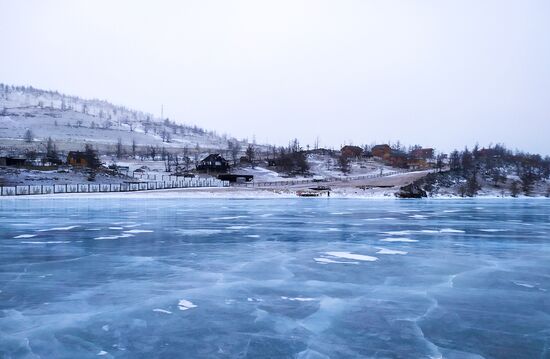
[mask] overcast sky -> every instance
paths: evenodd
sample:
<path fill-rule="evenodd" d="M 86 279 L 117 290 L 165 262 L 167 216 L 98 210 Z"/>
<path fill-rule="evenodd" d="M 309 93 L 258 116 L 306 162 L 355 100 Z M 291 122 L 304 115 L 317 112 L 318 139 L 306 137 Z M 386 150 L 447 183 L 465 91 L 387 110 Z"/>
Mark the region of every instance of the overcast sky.
<path fill-rule="evenodd" d="M 199 1 L 32 1 L 0 0 L 0 82 L 50 89 L 87 98 L 97 98 L 160 115 L 161 103 L 166 116 L 176 121 L 195 124 L 240 138 L 256 136 L 256 141 L 286 144 L 290 138 L 298 137 L 303 144 L 313 144 L 317 135 L 321 145 L 336 147 L 343 143 L 363 144 L 401 140 L 404 144 L 418 144 L 448 150 L 465 145 L 499 143 L 533 152 L 550 153 L 550 1 L 507 0 L 329 1 L 260 1 Z"/>

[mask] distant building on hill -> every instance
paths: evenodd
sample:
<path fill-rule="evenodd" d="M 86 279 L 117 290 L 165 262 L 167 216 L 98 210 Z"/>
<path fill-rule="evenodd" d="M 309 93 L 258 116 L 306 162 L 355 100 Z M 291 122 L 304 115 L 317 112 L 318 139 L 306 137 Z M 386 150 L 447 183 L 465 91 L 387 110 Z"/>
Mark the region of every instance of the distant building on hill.
<path fill-rule="evenodd" d="M 385 144 L 381 144 L 379 145 L 375 145 L 371 150 L 372 155 L 373 157 L 377 157 L 383 159 L 385 159 L 389 157 L 392 151 L 391 147 L 389 145 Z"/>
<path fill-rule="evenodd" d="M 342 147 L 340 151 L 343 156 L 354 158 L 358 158 L 362 156 L 363 152 L 362 148 L 358 146 L 347 145 Z"/>
<path fill-rule="evenodd" d="M 434 149 L 432 148 L 418 148 L 413 150 L 412 150 L 410 154 L 412 158 L 417 159 L 426 159 L 424 160 L 430 159 L 434 157 Z"/>
<path fill-rule="evenodd" d="M 88 167 L 89 165 L 89 159 L 87 153 L 82 151 L 70 151 L 67 156 L 67 164 L 74 166 Z"/>
<path fill-rule="evenodd" d="M 211 154 L 199 162 L 197 166 L 197 170 L 203 172 L 214 172 L 223 173 L 228 171 L 230 166 L 228 161 L 219 154 Z"/>

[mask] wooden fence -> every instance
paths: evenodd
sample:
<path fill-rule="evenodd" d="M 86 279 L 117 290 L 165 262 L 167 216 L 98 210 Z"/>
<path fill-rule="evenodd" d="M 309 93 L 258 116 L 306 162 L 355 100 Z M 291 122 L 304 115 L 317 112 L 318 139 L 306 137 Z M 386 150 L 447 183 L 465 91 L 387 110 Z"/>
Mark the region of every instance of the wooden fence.
<path fill-rule="evenodd" d="M 179 179 L 167 181 L 141 182 L 135 182 L 102 184 L 89 183 L 79 184 L 29 185 L 9 186 L 0 186 L 0 196 L 38 195 L 43 194 L 76 193 L 120 192 L 126 192 L 143 191 L 167 189 L 200 187 L 229 187 L 229 182 L 220 180 L 213 178 L 194 178 L 190 179 Z"/>
<path fill-rule="evenodd" d="M 343 182 L 366 179 L 378 178 L 402 173 L 415 172 L 411 170 L 397 170 L 386 172 L 366 175 L 346 177 L 326 177 L 322 179 L 299 179 L 295 180 L 275 181 L 258 182 L 240 183 L 231 183 L 231 186 L 258 187 L 284 186 L 306 184 L 320 183 Z"/>

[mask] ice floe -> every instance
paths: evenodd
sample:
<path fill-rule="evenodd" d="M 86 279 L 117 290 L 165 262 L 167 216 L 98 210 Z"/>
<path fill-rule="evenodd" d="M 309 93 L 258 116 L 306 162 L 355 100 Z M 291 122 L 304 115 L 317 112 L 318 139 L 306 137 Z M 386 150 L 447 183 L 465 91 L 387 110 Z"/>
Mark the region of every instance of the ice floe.
<path fill-rule="evenodd" d="M 378 254 L 395 255 L 406 255 L 408 252 L 405 251 L 395 250 L 384 248 L 380 248 L 379 251 L 375 252 Z"/>
<path fill-rule="evenodd" d="M 392 237 L 388 238 L 384 238 L 379 241 L 386 242 L 408 242 L 406 243 L 418 242 L 418 240 L 408 238 L 404 237 Z"/>
<path fill-rule="evenodd" d="M 195 308 L 198 306 L 188 300 L 182 299 L 178 301 L 178 309 L 182 311 L 183 311 L 190 309 Z"/>

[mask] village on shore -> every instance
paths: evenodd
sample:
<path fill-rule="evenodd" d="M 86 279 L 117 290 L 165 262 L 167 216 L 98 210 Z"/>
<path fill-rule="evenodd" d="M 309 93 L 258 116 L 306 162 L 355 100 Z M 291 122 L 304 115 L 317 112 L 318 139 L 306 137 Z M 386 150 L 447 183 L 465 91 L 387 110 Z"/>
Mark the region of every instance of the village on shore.
<path fill-rule="evenodd" d="M 300 144 L 296 138 L 286 146 L 275 146 L 246 139 L 239 139 L 160 117 L 97 100 L 87 100 L 50 91 L 0 84 L 0 196 L 90 193 L 132 193 L 146 191 L 176 191 L 182 195 L 211 196 L 225 195 L 250 196 L 358 197 L 411 198 L 434 197 L 495 197 L 550 196 L 550 157 L 510 150 L 500 144 L 445 153 L 417 145 L 406 147 L 399 142 L 365 145 L 342 145 L 337 149 L 320 146 L 317 138 L 313 146 Z"/>

